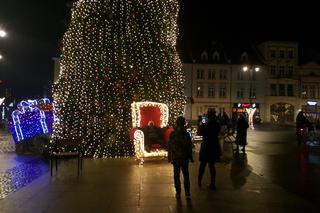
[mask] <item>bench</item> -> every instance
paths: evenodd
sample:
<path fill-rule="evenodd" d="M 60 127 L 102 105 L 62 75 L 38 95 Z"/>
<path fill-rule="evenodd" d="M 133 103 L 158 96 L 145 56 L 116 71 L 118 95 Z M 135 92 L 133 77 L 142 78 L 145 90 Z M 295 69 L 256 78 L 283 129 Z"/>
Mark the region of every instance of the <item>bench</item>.
<path fill-rule="evenodd" d="M 62 159 L 66 159 L 77 158 L 77 173 L 78 177 L 82 172 L 83 162 L 83 155 L 81 151 L 81 148 L 79 144 L 82 141 L 79 139 L 62 139 L 55 141 L 52 147 L 50 154 L 50 167 L 51 177 L 53 173 L 53 166 L 54 162 L 52 161 L 55 161 L 55 168 L 57 174 L 58 168 L 58 160 Z M 63 151 L 63 148 L 67 148 L 67 150 L 75 150 L 73 151 Z"/>

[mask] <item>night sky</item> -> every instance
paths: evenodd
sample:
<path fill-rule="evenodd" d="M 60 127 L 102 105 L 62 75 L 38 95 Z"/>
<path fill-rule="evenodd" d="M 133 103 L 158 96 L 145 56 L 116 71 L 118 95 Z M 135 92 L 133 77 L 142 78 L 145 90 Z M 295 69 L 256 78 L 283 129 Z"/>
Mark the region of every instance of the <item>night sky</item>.
<path fill-rule="evenodd" d="M 22 98 L 39 98 L 43 96 L 43 92 L 45 88 L 49 88 L 53 80 L 53 62 L 52 57 L 59 56 L 59 42 L 65 30 L 68 11 L 64 0 L 1 0 L 0 9 L 0 25 L 8 32 L 8 37 L 0 40 L 0 50 L 6 59 L 0 62 L 0 77 L 4 82 L 1 87 L 11 88 L 14 97 L 18 100 Z"/>
<path fill-rule="evenodd" d="M 256 44 L 265 40 L 286 40 L 299 42 L 301 49 L 308 51 L 312 49 L 319 53 L 320 47 L 319 16 L 317 11 L 319 7 L 315 5 L 293 2 L 284 4 L 270 1 L 258 1 L 254 4 L 235 1 L 227 1 L 223 4 L 214 0 L 182 0 L 181 12 L 179 22 L 180 28 L 179 49 L 185 57 L 193 51 L 197 51 L 209 45 L 211 41 L 216 40 L 227 43 L 231 40 L 237 49 L 236 43 L 246 40 Z M 66 4 L 67 0 L 1 0 L 0 7 L 0 26 L 8 32 L 9 36 L 5 39 L 0 39 L 0 52 L 5 58 L 0 64 L 0 79 L 4 81 L 1 85 L 1 89 L 10 88 L 14 97 L 18 100 L 22 98 L 40 98 L 45 88 L 49 88 L 53 80 L 53 64 L 52 57 L 59 56 L 59 42 L 65 30 L 68 19 L 69 10 Z"/>

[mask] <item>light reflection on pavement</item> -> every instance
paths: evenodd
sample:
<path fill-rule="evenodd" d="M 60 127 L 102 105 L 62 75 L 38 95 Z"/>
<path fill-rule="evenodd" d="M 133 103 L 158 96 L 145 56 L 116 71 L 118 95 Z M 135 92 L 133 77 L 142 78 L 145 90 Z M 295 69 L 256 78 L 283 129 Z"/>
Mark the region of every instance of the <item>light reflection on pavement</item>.
<path fill-rule="evenodd" d="M 2 199 L 9 195 L 11 193 L 16 191 L 30 183 L 37 178 L 48 171 L 48 167 L 42 159 L 35 159 L 24 162 L 25 163 L 20 163 L 16 166 L 5 171 L 0 173 L 0 199 Z"/>
<path fill-rule="evenodd" d="M 289 191 L 296 193 L 311 201 L 320 202 L 320 147 L 300 146 L 297 145 L 295 131 L 294 127 L 270 126 L 261 126 L 252 131 L 248 131 L 248 146 L 247 150 L 248 164 L 253 167 L 253 172 L 268 179 Z"/>

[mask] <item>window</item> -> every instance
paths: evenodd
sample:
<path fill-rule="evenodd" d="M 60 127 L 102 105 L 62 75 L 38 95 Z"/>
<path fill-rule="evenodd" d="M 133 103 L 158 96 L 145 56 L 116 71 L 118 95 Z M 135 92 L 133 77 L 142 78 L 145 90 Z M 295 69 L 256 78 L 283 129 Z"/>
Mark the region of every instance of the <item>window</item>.
<path fill-rule="evenodd" d="M 294 51 L 293 50 L 289 50 L 288 53 L 288 58 L 293 59 L 294 57 Z"/>
<path fill-rule="evenodd" d="M 215 78 L 215 70 L 211 69 L 209 69 L 208 72 L 208 79 L 210 80 L 214 80 Z"/>
<path fill-rule="evenodd" d="M 249 97 L 252 99 L 256 99 L 256 88 L 254 87 L 252 87 L 250 92 Z"/>
<path fill-rule="evenodd" d="M 221 86 L 219 92 L 219 97 L 221 98 L 225 98 L 226 96 L 226 90 L 225 86 Z"/>
<path fill-rule="evenodd" d="M 276 65 L 271 65 L 270 68 L 270 74 L 272 75 L 276 75 Z"/>
<path fill-rule="evenodd" d="M 284 50 L 280 50 L 279 52 L 279 56 L 280 58 L 284 58 L 285 57 Z"/>
<path fill-rule="evenodd" d="M 218 52 L 216 51 L 214 52 L 212 57 L 213 61 L 217 62 L 220 61 L 220 56 Z"/>
<path fill-rule="evenodd" d="M 270 50 L 270 56 L 271 58 L 275 58 L 276 56 L 276 51 L 274 50 Z"/>
<path fill-rule="evenodd" d="M 243 80 L 244 79 L 243 75 L 243 71 L 241 70 L 239 70 L 237 76 L 238 81 L 239 80 Z"/>
<path fill-rule="evenodd" d="M 203 107 L 198 107 L 197 110 L 197 114 L 199 115 L 203 115 L 204 111 Z"/>
<path fill-rule="evenodd" d="M 226 70 L 225 69 L 221 69 L 220 72 L 220 80 L 226 80 Z"/>
<path fill-rule="evenodd" d="M 293 85 L 292 84 L 288 84 L 287 87 L 287 95 L 290 96 L 294 96 L 293 91 Z"/>
<path fill-rule="evenodd" d="M 196 89 L 197 97 L 203 97 L 203 86 L 202 85 L 198 85 Z"/>
<path fill-rule="evenodd" d="M 290 65 L 288 67 L 288 75 L 291 76 L 293 75 L 293 67 L 294 66 Z"/>
<path fill-rule="evenodd" d="M 307 98 L 307 87 L 308 86 L 304 85 L 303 84 L 301 94 L 302 98 Z"/>
<path fill-rule="evenodd" d="M 283 66 L 279 66 L 279 74 L 280 76 L 284 76 L 285 75 L 284 71 L 285 73 L 285 67 Z"/>
<path fill-rule="evenodd" d="M 237 91 L 237 97 L 238 99 L 242 99 L 244 96 L 244 89 L 242 88 L 238 88 Z"/>
<path fill-rule="evenodd" d="M 204 70 L 202 69 L 198 69 L 197 72 L 197 79 L 204 79 Z"/>
<path fill-rule="evenodd" d="M 270 95 L 273 96 L 277 96 L 277 89 L 276 84 L 271 84 L 270 87 Z"/>
<path fill-rule="evenodd" d="M 216 110 L 215 106 L 207 106 L 207 108 L 206 112 L 211 111 L 216 111 Z"/>
<path fill-rule="evenodd" d="M 279 84 L 279 96 L 285 96 L 285 85 L 283 84 Z"/>
<path fill-rule="evenodd" d="M 243 54 L 242 52 L 241 58 L 241 62 L 247 62 L 248 60 L 248 55 L 245 51 Z"/>
<path fill-rule="evenodd" d="M 313 85 L 309 87 L 310 93 L 308 94 L 310 94 L 309 98 L 315 98 L 316 97 L 315 94 L 315 85 L 314 87 Z"/>
<path fill-rule="evenodd" d="M 208 90 L 208 97 L 215 97 L 215 90 L 213 85 L 209 85 Z"/>
<path fill-rule="evenodd" d="M 208 59 L 208 53 L 205 51 L 203 51 L 201 55 L 201 60 L 203 61 L 207 61 Z"/>
<path fill-rule="evenodd" d="M 252 71 L 251 80 L 255 81 L 256 80 L 257 72 L 256 71 Z"/>

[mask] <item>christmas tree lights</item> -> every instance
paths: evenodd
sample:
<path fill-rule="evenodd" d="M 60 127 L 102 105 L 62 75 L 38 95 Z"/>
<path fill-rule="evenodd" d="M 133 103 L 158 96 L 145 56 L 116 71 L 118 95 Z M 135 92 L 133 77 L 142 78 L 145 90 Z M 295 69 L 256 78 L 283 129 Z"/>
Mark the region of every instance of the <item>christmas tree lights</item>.
<path fill-rule="evenodd" d="M 178 0 L 79 0 L 73 4 L 71 21 L 68 29 L 63 38 L 63 47 L 61 57 L 61 69 L 59 78 L 54 87 L 55 116 L 54 129 L 51 142 L 55 143 L 62 139 L 78 139 L 85 156 L 92 157 L 111 157 L 130 156 L 133 152 L 133 146 L 129 138 L 129 132 L 131 127 L 131 104 L 136 101 L 153 101 L 166 104 L 169 109 L 169 124 L 174 124 L 175 118 L 183 113 L 185 98 L 183 94 L 184 86 L 184 77 L 180 60 L 176 50 L 177 30 Z"/>

